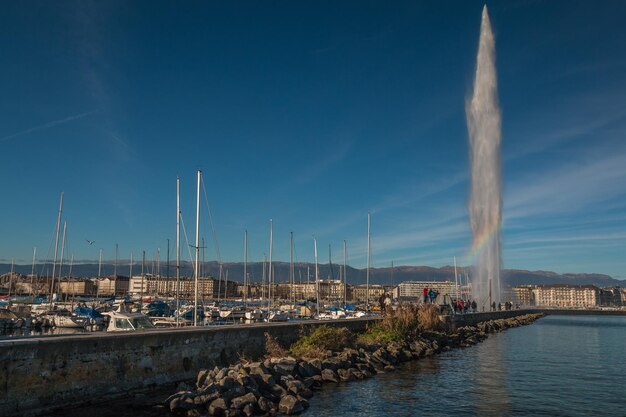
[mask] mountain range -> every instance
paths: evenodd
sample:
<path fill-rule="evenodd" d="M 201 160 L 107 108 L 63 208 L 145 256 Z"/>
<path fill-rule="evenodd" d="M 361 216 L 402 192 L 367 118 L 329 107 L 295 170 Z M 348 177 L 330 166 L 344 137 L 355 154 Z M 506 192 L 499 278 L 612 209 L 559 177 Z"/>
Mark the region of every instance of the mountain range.
<path fill-rule="evenodd" d="M 513 269 L 504 269 L 502 273 L 502 280 L 505 287 L 524 285 L 569 284 L 581 285 L 589 284 L 601 287 L 625 286 L 626 282 L 604 274 L 592 273 L 567 273 L 561 274 L 549 271 L 533 271 Z M 370 268 L 370 283 L 377 284 L 390 285 L 409 280 L 422 281 L 454 281 L 454 266 L 446 266 L 438 268 L 424 266 L 395 266 L 397 267 Z M 307 274 L 312 281 L 315 275 L 315 265 L 308 263 L 295 263 L 294 268 L 295 282 L 307 282 Z M 98 263 L 81 263 L 72 266 L 72 277 L 89 277 L 98 276 Z M 243 273 L 243 263 L 222 263 L 222 276 L 231 280 L 242 281 Z M 347 266 L 347 280 L 349 284 L 362 284 L 366 282 L 366 269 L 358 269 Z M 286 282 L 289 278 L 289 262 L 274 262 L 273 266 L 276 282 Z M 320 279 L 339 278 L 340 265 L 334 263 L 331 268 L 327 263 L 319 265 Z M 251 281 L 261 281 L 263 266 L 262 262 L 248 263 L 247 270 Z M 204 263 L 203 275 L 220 277 L 220 266 L 217 261 Z M 119 261 L 117 268 L 118 275 L 129 275 L 130 269 L 129 260 Z M 115 264 L 108 262 L 102 264 L 100 276 L 113 275 L 115 270 Z M 41 275 L 50 274 L 53 266 L 49 263 L 35 265 L 35 272 Z M 193 264 L 184 261 L 181 265 L 181 276 L 193 276 Z M 16 273 L 31 274 L 31 265 L 16 265 L 14 269 Z M 157 273 L 158 266 L 151 263 L 144 266 L 144 273 Z M 471 276 L 471 268 L 458 268 L 458 272 L 464 282 L 467 273 Z M 10 264 L 0 263 L 0 275 L 11 270 Z M 132 271 L 134 276 L 141 273 L 141 264 L 134 263 Z M 175 276 L 176 271 L 175 263 L 170 263 L 169 276 Z M 161 275 L 168 275 L 168 269 L 163 262 L 160 267 Z M 69 265 L 63 265 L 62 276 L 69 276 Z"/>

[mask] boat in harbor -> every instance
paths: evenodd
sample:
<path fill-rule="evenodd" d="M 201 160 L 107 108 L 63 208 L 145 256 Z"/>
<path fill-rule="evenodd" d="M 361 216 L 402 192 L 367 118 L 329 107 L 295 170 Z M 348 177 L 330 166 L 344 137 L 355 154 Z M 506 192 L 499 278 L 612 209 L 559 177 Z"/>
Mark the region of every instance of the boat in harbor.
<path fill-rule="evenodd" d="M 94 309 L 84 306 L 79 306 L 74 309 L 73 315 L 77 317 L 83 317 L 87 319 L 89 325 L 94 325 L 99 326 L 103 325 L 104 321 L 104 317 L 101 313 Z"/>
<path fill-rule="evenodd" d="M 70 328 L 83 328 L 90 325 L 90 319 L 85 316 L 77 316 L 73 314 L 68 310 L 53 310 L 45 314 L 47 318 L 53 327 Z"/>
<path fill-rule="evenodd" d="M 8 308 L 0 308 L 0 330 L 10 330 L 18 328 L 22 328 L 25 324 L 25 320 L 16 314 Z"/>
<path fill-rule="evenodd" d="M 288 321 L 290 317 L 289 312 L 280 309 L 276 309 L 272 308 L 273 309 L 269 309 L 266 313 L 267 316 L 266 321 L 271 322 L 281 322 Z"/>
<path fill-rule="evenodd" d="M 250 310 L 250 309 L 246 311 L 245 311 L 244 315 L 246 320 L 251 321 L 259 321 L 264 319 L 264 312 L 260 309 L 254 309 Z"/>
<path fill-rule="evenodd" d="M 111 311 L 103 313 L 103 314 L 108 317 L 108 323 L 106 329 L 107 332 L 118 332 L 142 330 L 155 328 L 155 325 L 151 322 L 149 317 L 141 313 L 119 312 Z"/>
<path fill-rule="evenodd" d="M 223 307 L 219 312 L 220 318 L 224 319 L 236 321 L 241 320 L 246 318 L 247 310 L 243 307 L 233 307 L 231 308 L 227 307 Z"/>

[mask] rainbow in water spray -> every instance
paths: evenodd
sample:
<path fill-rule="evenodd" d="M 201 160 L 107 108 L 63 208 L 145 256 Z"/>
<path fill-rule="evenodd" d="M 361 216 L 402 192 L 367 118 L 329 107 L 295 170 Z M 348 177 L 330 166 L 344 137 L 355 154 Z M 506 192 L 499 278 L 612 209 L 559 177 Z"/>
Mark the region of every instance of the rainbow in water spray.
<path fill-rule="evenodd" d="M 466 264 L 473 264 L 481 251 L 488 246 L 490 242 L 491 242 L 499 236 L 502 224 L 502 221 L 496 221 L 484 228 L 478 233 L 476 233 L 472 241 L 472 244 L 466 256 Z"/>

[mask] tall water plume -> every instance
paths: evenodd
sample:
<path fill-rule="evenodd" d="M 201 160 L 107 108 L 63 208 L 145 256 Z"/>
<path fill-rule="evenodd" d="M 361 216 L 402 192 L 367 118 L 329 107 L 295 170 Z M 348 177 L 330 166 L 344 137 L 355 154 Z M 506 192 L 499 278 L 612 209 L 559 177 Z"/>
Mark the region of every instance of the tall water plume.
<path fill-rule="evenodd" d="M 472 252 L 476 260 L 475 269 L 471 280 L 473 297 L 480 306 L 486 306 L 490 301 L 500 302 L 500 281 L 501 259 L 500 230 L 502 211 L 500 153 L 501 133 L 501 116 L 498 101 L 495 59 L 495 42 L 486 5 L 483 9 L 475 76 L 472 96 L 466 107 L 466 113 L 470 147 L 471 173 L 471 190 L 469 206 L 470 221 L 473 234 Z"/>

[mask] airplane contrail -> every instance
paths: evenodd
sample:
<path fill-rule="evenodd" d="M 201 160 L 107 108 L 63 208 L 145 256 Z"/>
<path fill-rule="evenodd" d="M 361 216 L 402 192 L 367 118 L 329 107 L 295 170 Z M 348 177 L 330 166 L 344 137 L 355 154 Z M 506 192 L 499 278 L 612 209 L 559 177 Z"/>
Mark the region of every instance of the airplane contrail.
<path fill-rule="evenodd" d="M 49 122 L 39 126 L 32 127 L 28 129 L 15 133 L 0 138 L 0 142 L 2 142 L 21 136 L 37 131 L 53 127 L 62 124 L 70 122 L 90 115 L 96 112 L 98 110 L 94 110 L 87 112 L 76 115 L 66 117 L 66 118 L 54 121 Z"/>

